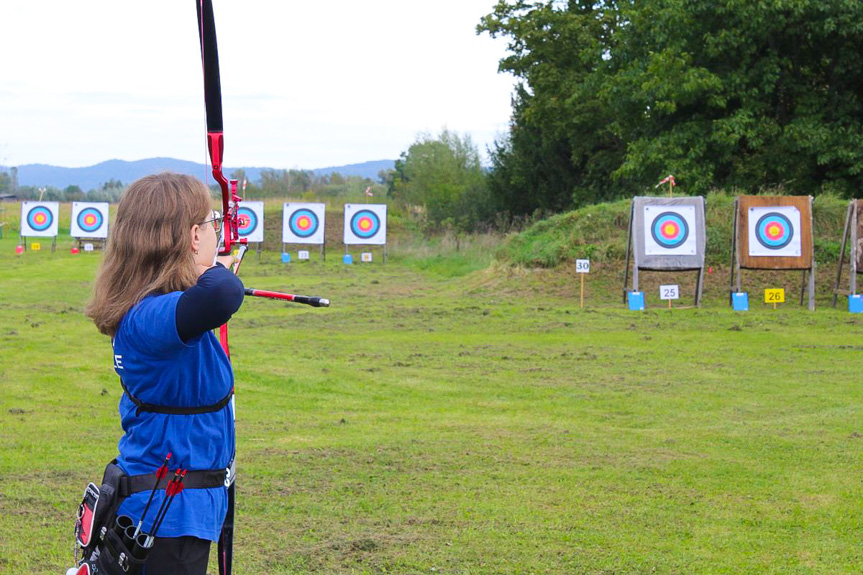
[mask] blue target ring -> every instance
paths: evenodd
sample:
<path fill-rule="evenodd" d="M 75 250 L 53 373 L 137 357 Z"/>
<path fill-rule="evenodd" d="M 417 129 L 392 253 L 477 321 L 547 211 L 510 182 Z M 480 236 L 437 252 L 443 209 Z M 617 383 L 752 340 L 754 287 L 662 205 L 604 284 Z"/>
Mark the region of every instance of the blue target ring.
<path fill-rule="evenodd" d="M 238 219 L 239 223 L 238 228 L 238 233 L 240 237 L 246 237 L 254 233 L 258 226 L 258 217 L 254 210 L 252 210 L 246 207 L 241 207 L 238 211 Z"/>
<path fill-rule="evenodd" d="M 768 249 L 775 250 L 779 250 L 787 246 L 792 240 L 794 236 L 794 230 L 790 219 L 781 213 L 771 212 L 762 216 L 756 223 L 756 240 L 763 246 Z"/>
<path fill-rule="evenodd" d="M 319 221 L 317 215 L 312 211 L 304 207 L 293 212 L 289 219 L 289 229 L 294 235 L 300 238 L 307 238 L 312 236 L 318 231 L 319 225 Z"/>
<path fill-rule="evenodd" d="M 104 223 L 104 218 L 102 213 L 98 210 L 92 207 L 88 207 L 80 211 L 77 217 L 77 225 L 84 233 L 93 233 L 100 229 Z"/>
<path fill-rule="evenodd" d="M 673 212 L 663 212 L 656 217 L 653 222 L 651 228 L 651 234 L 655 242 L 663 248 L 672 249 L 679 247 L 684 244 L 688 237 L 689 233 L 689 228 L 685 219 L 677 213 Z"/>
<path fill-rule="evenodd" d="M 350 221 L 350 230 L 356 237 L 367 240 L 374 237 L 380 231 L 381 227 L 380 219 L 377 214 L 367 209 L 363 209 L 356 212 L 352 217 Z"/>
<path fill-rule="evenodd" d="M 40 232 L 48 230 L 53 225 L 53 215 L 50 209 L 43 206 L 38 206 L 31 209 L 28 213 L 26 220 L 29 227 L 35 231 Z"/>

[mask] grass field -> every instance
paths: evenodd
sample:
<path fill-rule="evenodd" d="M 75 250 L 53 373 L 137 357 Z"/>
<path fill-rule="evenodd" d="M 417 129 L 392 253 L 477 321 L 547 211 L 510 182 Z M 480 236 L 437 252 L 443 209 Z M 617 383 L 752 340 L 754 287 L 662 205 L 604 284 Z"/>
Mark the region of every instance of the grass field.
<path fill-rule="evenodd" d="M 334 254 L 326 264 L 280 265 L 274 252 L 248 260 L 241 275 L 247 285 L 330 297 L 332 309 L 313 309 L 248 299 L 232 323 L 232 348 L 238 385 L 238 520 L 235 562 L 237 573 L 604 573 L 723 573 L 830 574 L 863 572 L 861 454 L 863 450 L 862 318 L 827 307 L 823 288 L 815 314 L 788 304 L 775 311 L 754 299 L 751 313 L 731 313 L 722 298 L 727 275 L 708 276 L 705 308 L 666 310 L 650 299 L 646 313 L 626 312 L 620 304 L 620 268 L 598 265 L 588 282 L 588 309 L 578 309 L 577 285 L 569 271 L 509 269 L 491 262 L 491 246 L 478 240 L 455 253 L 404 244 L 385 264 L 342 266 Z M 0 573 L 62 573 L 70 565 L 73 515 L 83 489 L 116 453 L 120 388 L 111 368 L 110 345 L 81 314 L 100 256 L 41 253 L 13 254 L 14 240 L 0 242 Z"/>

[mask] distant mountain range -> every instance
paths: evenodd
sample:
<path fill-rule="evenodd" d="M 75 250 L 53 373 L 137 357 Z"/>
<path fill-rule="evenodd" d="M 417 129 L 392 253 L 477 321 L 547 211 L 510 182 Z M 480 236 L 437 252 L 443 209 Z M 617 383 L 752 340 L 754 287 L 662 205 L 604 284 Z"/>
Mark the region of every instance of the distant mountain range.
<path fill-rule="evenodd" d="M 18 184 L 22 186 L 50 186 L 62 189 L 75 184 L 85 191 L 100 188 L 106 181 L 115 180 L 128 184 L 144 176 L 165 171 L 169 171 L 201 177 L 206 173 L 209 177 L 207 168 L 202 164 L 170 158 L 153 158 L 135 161 L 110 160 L 89 167 L 77 168 L 69 168 L 40 164 L 30 164 L 18 166 Z M 375 180 L 381 170 L 391 170 L 394 166 L 394 160 L 379 160 L 355 164 L 309 170 L 318 175 L 330 174 L 336 172 L 343 176 L 358 176 Z M 226 167 L 222 169 L 227 176 L 237 169 L 243 169 L 249 182 L 256 182 L 260 179 L 262 171 L 270 168 L 252 167 Z M 0 166 L 0 171 L 9 172 L 9 167 Z"/>

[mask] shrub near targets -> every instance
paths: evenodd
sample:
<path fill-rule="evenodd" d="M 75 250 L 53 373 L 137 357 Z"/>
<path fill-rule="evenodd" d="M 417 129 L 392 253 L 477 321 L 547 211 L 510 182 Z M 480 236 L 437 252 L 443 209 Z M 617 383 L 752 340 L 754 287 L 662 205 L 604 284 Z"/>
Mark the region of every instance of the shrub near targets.
<path fill-rule="evenodd" d="M 83 238 L 106 239 L 108 235 L 108 224 L 109 204 L 105 202 L 73 202 L 72 207 L 72 211 L 70 235 L 75 238 Z"/>

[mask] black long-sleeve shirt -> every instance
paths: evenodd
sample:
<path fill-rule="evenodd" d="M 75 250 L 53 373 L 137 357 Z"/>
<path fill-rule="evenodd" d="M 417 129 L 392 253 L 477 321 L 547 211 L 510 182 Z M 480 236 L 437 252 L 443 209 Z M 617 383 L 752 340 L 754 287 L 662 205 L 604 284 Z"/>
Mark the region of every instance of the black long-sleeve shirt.
<path fill-rule="evenodd" d="M 244 297 L 244 287 L 240 279 L 222 264 L 218 263 L 200 276 L 197 283 L 185 291 L 178 301 L 176 311 L 176 323 L 178 334 L 184 343 L 226 323 L 242 304 Z"/>

